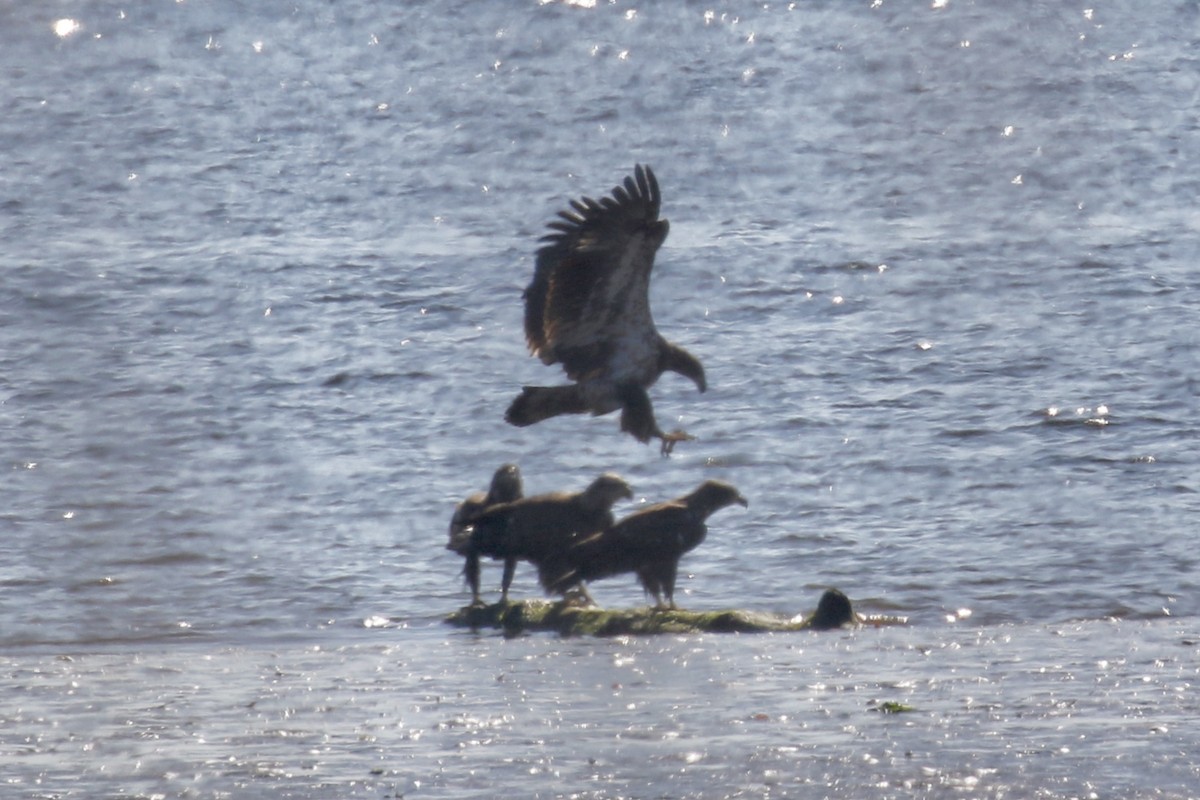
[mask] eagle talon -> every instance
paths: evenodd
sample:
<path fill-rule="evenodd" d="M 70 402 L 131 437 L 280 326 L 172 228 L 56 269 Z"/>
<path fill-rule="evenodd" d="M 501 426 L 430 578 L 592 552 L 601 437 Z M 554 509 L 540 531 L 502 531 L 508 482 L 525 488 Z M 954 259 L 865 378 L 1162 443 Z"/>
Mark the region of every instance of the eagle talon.
<path fill-rule="evenodd" d="M 669 433 L 660 435 L 662 442 L 660 451 L 662 456 L 668 456 L 672 454 L 675 444 L 682 441 L 694 441 L 696 437 L 687 433 L 679 428 Z"/>

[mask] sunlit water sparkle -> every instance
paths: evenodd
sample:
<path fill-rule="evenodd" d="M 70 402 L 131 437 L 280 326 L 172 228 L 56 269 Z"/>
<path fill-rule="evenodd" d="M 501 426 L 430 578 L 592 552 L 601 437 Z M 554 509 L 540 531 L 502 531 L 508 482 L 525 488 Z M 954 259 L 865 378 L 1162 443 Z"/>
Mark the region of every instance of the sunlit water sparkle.
<path fill-rule="evenodd" d="M 9 469 L 0 562 L 0 749 L 7 788 L 21 797 L 961 797 L 1194 797 L 1197 646 L 1197 393 L 1196 9 L 1127 3 L 771 4 L 669 7 L 557 2 L 463 7 L 354 1 L 319 8 L 273 9 L 197 3 L 13 5 L 0 10 L 6 168 L 0 171 L 0 443 Z M 839 586 L 865 611 L 907 615 L 908 627 L 823 634 L 587 640 L 469 634 L 441 624 L 468 597 L 443 538 L 452 507 L 507 460 L 520 463 L 530 492 L 580 487 L 606 469 L 625 475 L 642 503 L 682 494 L 708 476 L 733 481 L 752 504 L 715 515 L 708 540 L 684 561 L 677 599 L 686 607 L 808 612 L 825 586 Z M 521 384 L 560 380 L 524 349 L 520 301 L 538 235 L 570 196 L 603 194 L 640 162 L 657 170 L 671 227 L 651 292 L 659 329 L 705 362 L 709 392 L 668 375 L 652 391 L 661 422 L 700 435 L 668 459 L 620 434 L 613 416 L 509 428 L 500 415 Z M 591 587 L 607 606 L 644 603 L 631 579 Z M 537 595 L 532 574 L 518 570 L 516 595 Z"/>

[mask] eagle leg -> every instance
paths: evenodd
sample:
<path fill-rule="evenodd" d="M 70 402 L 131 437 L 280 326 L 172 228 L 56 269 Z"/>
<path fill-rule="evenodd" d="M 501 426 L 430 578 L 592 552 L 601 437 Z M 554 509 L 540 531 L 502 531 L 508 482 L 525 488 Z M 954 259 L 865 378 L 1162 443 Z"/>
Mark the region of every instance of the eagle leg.
<path fill-rule="evenodd" d="M 501 603 L 508 603 L 508 594 L 515 572 L 517 559 L 513 557 L 506 557 L 504 561 L 502 584 Z"/>
<path fill-rule="evenodd" d="M 647 443 L 651 438 L 664 436 L 655 419 L 650 399 L 645 389 L 635 383 L 626 383 L 617 387 L 617 394 L 622 407 L 622 412 L 620 420 L 621 430 L 629 433 L 642 443 Z"/>
<path fill-rule="evenodd" d="M 466 563 L 464 567 L 464 574 L 467 582 L 471 590 L 473 599 L 471 604 L 480 606 L 483 602 L 479 589 L 480 577 L 480 572 L 479 553 L 472 548 L 468 550 L 466 557 Z"/>
<path fill-rule="evenodd" d="M 650 399 L 645 389 L 634 383 L 626 383 L 618 387 L 617 393 L 622 405 L 621 430 L 631 434 L 641 442 L 646 443 L 653 437 L 661 440 L 660 452 L 664 456 L 670 455 L 677 442 L 695 440 L 693 436 L 680 429 L 665 434 L 657 424 Z"/>
<path fill-rule="evenodd" d="M 692 441 L 696 439 L 695 435 L 691 435 L 680 429 L 676 430 L 666 434 L 658 434 L 662 442 L 660 451 L 663 456 L 670 456 L 676 443 L 682 441 Z"/>
<path fill-rule="evenodd" d="M 667 608 L 672 611 L 677 609 L 674 599 L 675 586 L 677 575 L 677 562 L 669 565 L 663 572 L 661 577 L 662 581 L 662 589 L 667 601 Z"/>

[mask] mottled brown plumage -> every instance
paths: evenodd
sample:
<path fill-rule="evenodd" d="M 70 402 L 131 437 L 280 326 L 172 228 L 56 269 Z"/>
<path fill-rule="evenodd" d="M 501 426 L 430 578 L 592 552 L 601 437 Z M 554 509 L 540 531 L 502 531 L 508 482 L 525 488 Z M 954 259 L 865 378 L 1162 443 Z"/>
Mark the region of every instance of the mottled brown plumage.
<path fill-rule="evenodd" d="M 471 530 L 468 520 L 489 506 L 520 499 L 523 495 L 523 484 L 519 467 L 514 464 L 504 464 L 495 471 L 487 492 L 476 492 L 457 505 L 450 523 L 447 549 L 464 556 L 469 542 Z"/>
<path fill-rule="evenodd" d="M 470 520 L 481 513 L 487 507 L 520 499 L 523 495 L 523 485 L 520 471 L 516 464 L 503 464 L 494 474 L 487 493 L 476 492 L 456 506 L 449 527 L 448 549 L 467 558 L 464 573 L 469 584 L 475 588 L 475 599 L 478 600 L 479 570 L 479 560 L 470 558 L 470 541 L 473 530 Z M 516 559 L 505 559 L 503 585 L 511 585 L 516 563 Z"/>
<path fill-rule="evenodd" d="M 474 598 L 479 599 L 478 560 L 480 556 L 505 559 L 506 563 L 525 560 L 538 567 L 540 580 L 545 568 L 557 574 L 560 561 L 576 542 L 611 526 L 615 520 L 610 509 L 620 499 L 633 497 L 629 485 L 616 474 L 607 473 L 598 477 L 582 492 L 571 493 L 559 492 L 534 496 L 490 506 L 469 519 L 472 531 L 467 551 L 468 564 L 466 572 Z M 507 568 L 502 586 L 502 599 L 506 601 L 512 573 Z"/>
<path fill-rule="evenodd" d="M 579 542 L 562 561 L 563 569 L 546 584 L 541 571 L 539 577 L 548 590 L 564 593 L 580 583 L 632 572 L 636 574 L 644 590 L 661 608 L 665 596 L 667 607 L 675 608 L 674 594 L 678 564 L 682 556 L 703 542 L 707 532 L 706 519 L 716 511 L 732 504 L 749 505 L 735 487 L 722 481 L 707 480 L 690 493 L 674 500 L 656 504 L 632 513 L 611 527 Z"/>
<path fill-rule="evenodd" d="M 658 438 L 667 454 L 677 441 L 693 438 L 680 430 L 665 434 L 657 424 L 647 390 L 667 370 L 689 377 L 703 393 L 707 385 L 701 362 L 682 348 L 665 340 L 655 328 L 649 302 L 649 283 L 655 255 L 667 236 L 669 221 L 659 218 L 661 199 L 657 181 L 651 169 L 637 165 L 634 174 L 598 201 L 587 197 L 571 201 L 571 211 L 560 212 L 537 255 L 534 277 L 524 293 L 526 338 L 531 351 L 547 365 L 560 363 L 572 384 L 552 387 L 525 386 L 506 412 L 507 422 L 524 427 L 561 414 L 590 413 L 597 416 L 621 409 L 621 428 L 643 443 Z"/>

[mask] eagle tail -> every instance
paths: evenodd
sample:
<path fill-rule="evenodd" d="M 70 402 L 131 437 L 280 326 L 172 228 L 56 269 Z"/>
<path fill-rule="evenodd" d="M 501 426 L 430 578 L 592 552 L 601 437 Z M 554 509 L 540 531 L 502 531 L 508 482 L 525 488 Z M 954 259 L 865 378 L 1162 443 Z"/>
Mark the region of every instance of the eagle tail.
<path fill-rule="evenodd" d="M 469 526 L 463 526 L 451 530 L 449 540 L 445 548 L 459 555 L 466 555 L 470 547 L 472 528 Z"/>
<path fill-rule="evenodd" d="M 508 423 L 520 427 L 525 427 L 558 415 L 584 413 L 590 411 L 577 384 L 551 387 L 524 386 L 520 395 L 513 400 L 506 412 L 505 418 Z"/>
<path fill-rule="evenodd" d="M 538 572 L 539 582 L 547 594 L 554 594 L 565 595 L 572 587 L 582 584 L 577 570 L 573 566 L 561 559 L 550 559 L 538 565 Z"/>

